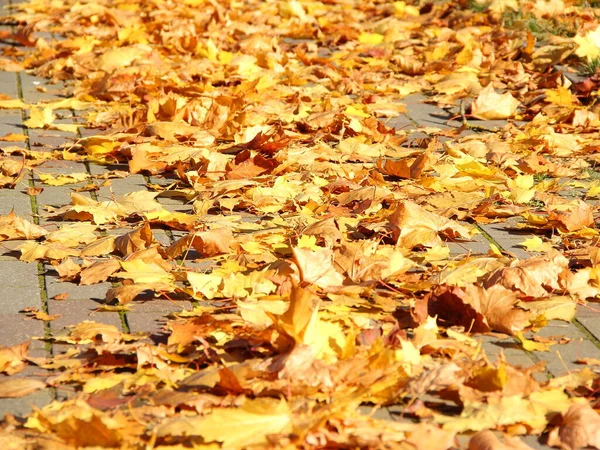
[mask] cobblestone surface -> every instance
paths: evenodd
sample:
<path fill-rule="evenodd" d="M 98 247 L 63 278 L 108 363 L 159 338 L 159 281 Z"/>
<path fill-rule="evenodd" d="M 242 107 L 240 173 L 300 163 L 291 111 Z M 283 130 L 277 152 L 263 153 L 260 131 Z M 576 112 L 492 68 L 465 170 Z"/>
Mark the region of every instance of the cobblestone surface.
<path fill-rule="evenodd" d="M 127 313 L 97 312 L 103 302 L 109 283 L 87 286 L 58 282 L 52 267 L 17 261 L 13 243 L 0 247 L 0 345 L 13 345 L 32 339 L 62 333 L 66 328 L 85 320 L 93 320 L 117 326 L 129 332 L 147 331 L 158 332 L 161 326 L 161 318 L 170 313 L 192 307 L 189 302 L 154 301 L 135 303 Z M 495 359 L 502 352 L 510 363 L 525 367 L 544 361 L 546 369 L 539 376 L 544 378 L 564 375 L 577 368 L 576 361 L 583 357 L 600 358 L 600 311 L 582 306 L 574 323 L 554 322 L 540 331 L 540 335 L 548 337 L 558 335 L 566 337 L 567 344 L 553 346 L 550 352 L 532 353 L 521 350 L 512 340 L 489 336 L 482 337 L 483 347 L 491 358 Z M 58 173 L 87 172 L 91 175 L 98 175 L 117 168 L 91 164 L 52 161 L 38 167 L 31 177 L 22 181 L 14 190 L 0 189 L 0 214 L 5 214 L 12 210 L 18 215 L 51 228 L 54 224 L 43 216 L 43 205 L 60 206 L 69 203 L 72 189 L 83 184 L 58 187 L 46 186 L 40 195 L 32 198 L 25 193 L 26 187 L 39 185 L 38 172 Z M 507 222 L 480 226 L 481 233 L 471 242 L 449 243 L 453 255 L 486 253 L 493 242 L 502 251 L 510 252 L 520 259 L 532 256 L 517 245 L 532 234 L 514 229 L 515 219 Z M 425 135 L 418 128 L 448 128 L 461 126 L 458 121 L 449 121 L 451 114 L 426 102 L 428 98 L 420 94 L 414 94 L 404 99 L 407 109 L 407 113 L 386 123 L 408 132 L 414 139 Z M 29 130 L 22 124 L 26 116 L 15 110 L 0 110 L 0 134 L 27 132 L 30 138 L 27 144 L 0 143 L 0 145 L 25 145 L 44 150 L 60 149 L 77 139 L 76 134 L 41 130 Z M 60 86 L 50 85 L 46 93 L 38 91 L 36 86 L 46 86 L 46 81 L 29 75 L 0 72 L 0 85 L 2 94 L 29 102 L 62 98 Z M 21 399 L 0 400 L 0 418 L 4 413 L 25 414 L 34 406 L 40 407 L 57 396 L 49 390 L 45 390 Z M 136 190 L 144 189 L 148 180 L 139 174 L 122 179 L 113 179 L 110 188 L 103 187 L 95 195 L 100 199 L 106 199 Z M 20 311 L 28 306 L 61 316 L 46 326 L 43 322 L 27 319 Z M 398 420 L 402 410 L 393 407 L 374 409 L 367 405 L 361 407 L 362 412 L 387 420 Z M 41 340 L 32 340 L 33 356 L 53 351 L 50 345 Z M 160 199 L 167 208 L 175 210 L 189 210 L 187 205 L 172 199 Z M 156 230 L 156 237 L 162 242 L 171 242 L 174 235 L 163 230 Z M 527 443 L 535 448 L 548 448 L 528 436 Z M 489 128 L 503 126 L 504 122 L 477 122 Z M 51 298 L 62 293 L 70 294 L 66 300 L 58 301 Z M 1 7 L 9 3 L 5 0 L 0 0 Z"/>

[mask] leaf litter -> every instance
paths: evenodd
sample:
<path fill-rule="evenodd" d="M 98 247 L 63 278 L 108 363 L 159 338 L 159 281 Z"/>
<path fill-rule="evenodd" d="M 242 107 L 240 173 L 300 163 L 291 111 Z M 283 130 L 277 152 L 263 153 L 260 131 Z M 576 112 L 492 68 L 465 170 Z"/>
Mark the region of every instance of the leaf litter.
<path fill-rule="evenodd" d="M 51 338 L 62 349 L 51 357 L 28 356 L 28 343 L 0 349 L 1 397 L 21 397 L 48 386 L 69 394 L 19 419 L 8 415 L 0 425 L 2 448 L 360 448 L 437 449 L 460 448 L 459 434 L 470 434 L 469 449 L 529 448 L 518 436 L 541 436 L 551 445 L 566 449 L 600 446 L 598 435 L 598 375 L 588 368 L 546 381 L 542 364 L 516 368 L 503 357 L 487 358 L 480 335 L 508 336 L 527 351 L 547 351 L 562 340 L 542 339 L 534 334 L 551 320 L 572 321 L 577 305 L 600 296 L 595 170 L 599 142 L 598 73 L 574 82 L 570 67 L 591 63 L 600 55 L 598 13 L 587 4 L 520 0 L 481 2 L 268 1 L 224 2 L 209 0 L 80 3 L 70 0 L 35 0 L 16 6 L 8 21 L 16 26 L 2 37 L 20 44 L 2 60 L 3 71 L 27 70 L 52 82 L 69 81 L 69 99 L 31 104 L 13 98 L 0 98 L 0 108 L 28 110 L 27 127 L 77 133 L 80 126 L 57 123 L 57 110 L 77 111 L 87 128 L 97 131 L 60 149 L 3 148 L 0 161 L 0 186 L 13 189 L 30 173 L 47 186 L 75 185 L 68 205 L 46 205 L 44 215 L 59 227 L 49 230 L 12 213 L 0 218 L 0 241 L 18 240 L 21 261 L 50 263 L 64 283 L 91 285 L 109 281 L 105 310 L 125 310 L 141 299 L 193 300 L 193 307 L 164 317 L 161 332 L 129 333 L 96 321 L 84 321 Z M 517 217 L 530 235 L 520 244 L 537 255 L 521 260 L 491 244 L 489 254 L 457 253 L 452 248 L 477 238 L 479 226 Z M 402 98 L 424 92 L 427 101 L 445 109 L 461 128 L 420 128 L 427 138 L 415 140 L 410 130 L 390 126 L 408 113 Z M 99 175 L 38 173 L 36 167 L 47 161 L 83 161 L 129 168 Z M 148 188 L 100 200 L 91 193 L 133 173 L 153 176 Z M 552 16 L 579 27 L 570 35 L 558 29 L 532 32 L 532 20 L 551 25 Z M 363 411 L 366 404 L 372 411 L 396 404 L 408 420 L 381 420 Z M 30 364 L 51 371 L 45 379 L 14 377 Z M 26 314 L 45 323 L 59 317 L 32 308 Z M 478 124 L 477 120 L 509 120 L 501 129 Z M 180 199 L 186 210 L 166 208 L 165 198 Z M 165 245 L 155 233 L 172 229 L 173 240 Z M 60 41 L 36 36 L 41 30 L 63 35 Z M 5 142 L 25 141 L 28 136 L 6 135 Z"/>

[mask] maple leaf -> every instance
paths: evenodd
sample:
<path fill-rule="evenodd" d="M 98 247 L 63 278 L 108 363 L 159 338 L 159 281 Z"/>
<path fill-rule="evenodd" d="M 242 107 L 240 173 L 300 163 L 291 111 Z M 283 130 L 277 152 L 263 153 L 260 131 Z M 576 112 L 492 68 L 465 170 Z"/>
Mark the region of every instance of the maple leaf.
<path fill-rule="evenodd" d="M 260 398 L 253 400 L 247 400 L 238 408 L 220 408 L 205 416 L 184 417 L 167 420 L 157 428 L 157 436 L 200 436 L 207 442 L 219 441 L 226 448 L 242 448 L 251 445 L 266 444 L 268 435 L 284 435 L 292 432 L 292 420 L 290 408 L 285 401 L 267 398 Z"/>
<path fill-rule="evenodd" d="M 32 240 L 40 238 L 48 234 L 48 231 L 43 228 L 17 216 L 16 216 L 12 210 L 7 216 L 0 216 L 0 241 L 24 239 Z"/>
<path fill-rule="evenodd" d="M 530 313 L 516 306 L 518 297 L 516 293 L 499 285 L 493 285 L 487 289 L 473 285 L 468 285 L 464 288 L 442 286 L 436 290 L 428 297 L 417 302 L 427 305 L 426 311 L 429 316 L 437 316 L 455 325 L 460 325 L 473 332 L 485 332 L 494 330 L 513 335 L 529 324 Z M 417 305 L 417 310 L 423 306 Z"/>
<path fill-rule="evenodd" d="M 114 241 L 114 249 L 123 255 L 126 256 L 137 251 L 145 249 L 151 245 L 154 239 L 149 224 L 146 222 L 140 227 L 130 232 L 118 237 Z"/>
<path fill-rule="evenodd" d="M 506 435 L 503 436 L 505 442 L 502 442 L 492 431 L 480 431 L 473 436 L 470 440 L 468 450 L 532 450 L 532 448 L 521 441 L 518 437 L 514 437 Z"/>
<path fill-rule="evenodd" d="M 27 421 L 26 427 L 46 433 L 52 432 L 71 445 L 79 447 L 93 446 L 104 447 L 112 447 L 119 446 L 122 438 L 120 430 L 124 427 L 118 421 L 91 407 L 84 400 L 74 400 L 63 404 L 53 403 L 34 413 Z"/>
<path fill-rule="evenodd" d="M 500 269 L 491 274 L 485 283 L 485 287 L 491 287 L 495 285 L 500 284 L 509 289 L 517 289 L 522 292 L 525 296 L 536 298 L 541 298 L 548 297 L 552 291 L 561 289 L 563 280 L 565 280 L 568 272 L 568 260 L 558 252 L 544 257 L 537 257 L 526 260 L 513 262 L 510 267 Z"/>
<path fill-rule="evenodd" d="M 559 428 L 552 431 L 549 437 L 549 444 L 553 446 L 560 446 L 561 449 L 572 450 L 580 449 L 590 447 L 600 448 L 600 415 L 587 403 L 574 404 L 563 414 L 562 423 Z"/>
<path fill-rule="evenodd" d="M 293 247 L 294 260 L 299 270 L 300 279 L 305 282 L 311 283 L 323 288 L 341 286 L 345 279 L 343 275 L 337 271 L 334 265 L 333 253 L 331 249 L 321 248 L 314 250 L 307 248 Z"/>
<path fill-rule="evenodd" d="M 515 114 L 520 103 L 508 92 L 501 94 L 497 94 L 491 84 L 490 84 L 481 91 L 476 99 L 471 105 L 471 115 L 482 120 L 491 120 L 506 119 L 511 117 Z"/>
<path fill-rule="evenodd" d="M 428 247 L 433 247 L 442 243 L 440 235 L 453 239 L 459 238 L 468 239 L 474 232 L 465 226 L 426 210 L 415 203 L 408 201 L 402 201 L 389 217 L 389 224 L 398 229 L 397 234 L 397 242 L 399 246 L 411 249 L 420 245 Z"/>
<path fill-rule="evenodd" d="M 0 398 L 18 398 L 23 397 L 46 387 L 46 383 L 39 380 L 28 378 L 2 378 L 0 381 Z"/>
<path fill-rule="evenodd" d="M 26 359 L 30 343 L 25 341 L 24 343 L 8 347 L 0 347 L 0 372 L 9 375 L 21 372 L 27 365 Z"/>

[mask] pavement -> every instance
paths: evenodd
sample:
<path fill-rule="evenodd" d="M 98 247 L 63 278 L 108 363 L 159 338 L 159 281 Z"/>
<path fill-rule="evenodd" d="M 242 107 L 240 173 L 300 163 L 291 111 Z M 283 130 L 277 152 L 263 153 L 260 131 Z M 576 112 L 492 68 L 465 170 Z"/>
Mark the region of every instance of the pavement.
<path fill-rule="evenodd" d="M 88 286 L 59 282 L 57 273 L 50 264 L 20 262 L 15 248 L 18 243 L 3 243 L 0 250 L 0 345 L 9 347 L 32 339 L 30 355 L 49 356 L 61 350 L 47 338 L 65 333 L 67 327 L 89 320 L 117 326 L 124 332 L 153 332 L 160 329 L 162 319 L 168 314 L 191 308 L 190 302 L 154 299 L 150 302 L 134 302 L 129 312 L 98 311 L 111 284 L 107 282 Z M 564 336 L 565 344 L 553 346 L 551 352 L 528 352 L 515 345 L 514 340 L 491 336 L 479 336 L 488 355 L 493 359 L 502 352 L 510 364 L 526 368 L 544 361 L 545 368 L 540 377 L 550 379 L 582 368 L 575 363 L 580 358 L 600 358 L 600 312 L 592 306 L 580 305 L 576 319 L 569 323 L 554 321 L 537 333 L 542 336 Z M 13 210 L 17 215 L 51 230 L 57 229 L 57 223 L 44 217 L 42 208 L 47 205 L 58 207 L 69 203 L 73 188 L 83 187 L 85 183 L 65 186 L 41 185 L 39 174 L 85 172 L 91 175 L 100 175 L 112 170 L 127 170 L 127 166 L 107 166 L 91 163 L 60 161 L 50 161 L 38 167 L 14 189 L 0 189 L 0 214 L 4 215 Z M 29 129 L 22 122 L 28 118 L 26 113 L 19 110 L 0 110 L 0 136 L 10 133 L 26 134 L 30 139 L 24 143 L 0 143 L 0 147 L 12 145 L 44 151 L 64 148 L 86 134 L 98 134 L 93 130 L 82 129 L 80 135 L 49 130 Z M 533 256 L 517 245 L 532 234 L 514 230 L 515 220 L 480 226 L 481 233 L 471 242 L 456 243 L 451 247 L 454 255 L 473 253 L 488 253 L 491 242 L 503 251 L 512 253 L 522 259 Z M 433 127 L 445 129 L 460 127 L 458 122 L 448 122 L 450 114 L 426 102 L 428 98 L 420 93 L 403 98 L 407 113 L 386 123 L 409 132 L 409 140 L 426 137 L 420 129 Z M 0 93 L 29 103 L 63 98 L 63 85 L 48 85 L 46 80 L 22 73 L 0 72 Z M 32 409 L 69 395 L 68 392 L 48 388 L 22 398 L 0 400 L 0 418 L 5 414 L 23 415 Z M 102 188 L 93 195 L 102 200 L 146 187 L 153 179 L 139 174 L 113 180 L 110 188 Z M 27 308 L 34 308 L 51 315 L 61 315 L 55 320 L 46 322 L 30 318 L 22 312 Z M 400 409 L 390 407 L 376 410 L 375 417 L 396 420 Z M 185 211 L 191 209 L 179 201 L 161 198 L 162 205 L 171 210 Z M 165 244 L 174 241 L 178 236 L 177 232 L 154 230 L 155 236 Z M 48 373 L 36 368 L 28 368 L 19 376 L 46 377 Z M 75 113 L 67 112 L 60 122 L 76 124 L 79 120 Z M 479 121 L 478 125 L 491 128 L 505 125 L 502 121 Z M 533 435 L 523 439 L 534 448 L 549 448 L 537 442 Z M 43 187 L 43 191 L 35 196 L 26 194 L 27 187 Z M 69 293 L 67 300 L 56 300 L 56 295 Z M 8 4 L 8 0 L 0 0 L 0 7 Z M 119 234 L 125 230 L 111 230 Z M 365 412 L 371 410 L 367 404 Z"/>

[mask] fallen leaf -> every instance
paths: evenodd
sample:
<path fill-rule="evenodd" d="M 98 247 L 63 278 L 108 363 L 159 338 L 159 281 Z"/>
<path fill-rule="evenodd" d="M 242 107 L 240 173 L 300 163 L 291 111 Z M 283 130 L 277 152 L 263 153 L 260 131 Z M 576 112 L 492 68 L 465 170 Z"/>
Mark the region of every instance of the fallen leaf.
<path fill-rule="evenodd" d="M 471 115 L 482 120 L 498 120 L 510 118 L 515 114 L 520 103 L 508 92 L 501 94 L 496 93 L 491 83 L 487 85 L 479 94 L 475 101 L 471 104 Z"/>

